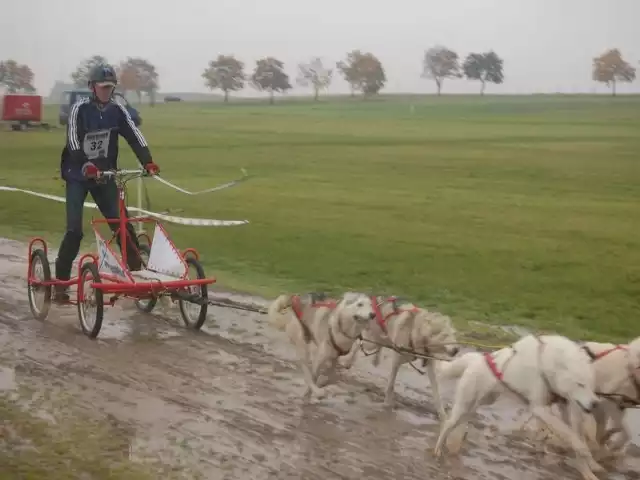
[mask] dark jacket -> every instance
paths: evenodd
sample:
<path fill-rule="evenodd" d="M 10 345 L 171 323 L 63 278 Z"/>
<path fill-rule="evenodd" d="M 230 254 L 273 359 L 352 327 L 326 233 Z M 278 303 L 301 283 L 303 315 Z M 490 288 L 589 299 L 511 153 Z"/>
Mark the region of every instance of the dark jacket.
<path fill-rule="evenodd" d="M 141 164 L 145 165 L 151 161 L 151 154 L 146 141 L 140 130 L 135 125 L 125 107 L 113 99 L 108 104 L 101 106 L 96 102 L 86 98 L 78 101 L 71 107 L 67 127 L 67 140 L 61 156 L 61 175 L 64 180 L 85 181 L 81 171 L 83 164 L 90 160 L 101 170 L 117 168 L 118 148 L 118 135 L 124 137 L 132 149 Z"/>

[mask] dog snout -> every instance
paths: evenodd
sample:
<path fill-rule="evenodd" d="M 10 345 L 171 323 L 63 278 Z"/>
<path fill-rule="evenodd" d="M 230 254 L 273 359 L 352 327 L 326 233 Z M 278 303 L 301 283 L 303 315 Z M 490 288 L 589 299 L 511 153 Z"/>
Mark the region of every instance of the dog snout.
<path fill-rule="evenodd" d="M 599 399 L 595 398 L 585 403 L 581 402 L 581 406 L 585 412 L 590 414 L 595 409 L 599 402 Z"/>
<path fill-rule="evenodd" d="M 447 349 L 447 350 L 450 356 L 454 357 L 455 356 L 460 352 L 460 348 L 457 346 L 452 346 Z"/>
<path fill-rule="evenodd" d="M 369 315 L 369 319 L 372 320 L 376 318 L 376 314 L 375 312 L 371 312 Z"/>

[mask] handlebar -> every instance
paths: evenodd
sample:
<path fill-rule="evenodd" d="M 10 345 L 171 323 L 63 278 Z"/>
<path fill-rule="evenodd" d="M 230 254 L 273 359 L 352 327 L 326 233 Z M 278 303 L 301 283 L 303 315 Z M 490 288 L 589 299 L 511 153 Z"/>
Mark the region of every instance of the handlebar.
<path fill-rule="evenodd" d="M 98 177 L 113 177 L 129 175 L 137 175 L 135 174 L 145 175 L 147 174 L 146 170 L 142 169 L 113 169 L 109 170 L 99 171 Z"/>
<path fill-rule="evenodd" d="M 113 169 L 98 171 L 97 176 L 93 177 L 86 177 L 89 178 L 93 178 L 96 180 L 111 178 L 118 178 L 129 177 L 128 180 L 144 176 L 149 176 L 148 172 L 144 169 L 140 168 L 141 169 Z"/>

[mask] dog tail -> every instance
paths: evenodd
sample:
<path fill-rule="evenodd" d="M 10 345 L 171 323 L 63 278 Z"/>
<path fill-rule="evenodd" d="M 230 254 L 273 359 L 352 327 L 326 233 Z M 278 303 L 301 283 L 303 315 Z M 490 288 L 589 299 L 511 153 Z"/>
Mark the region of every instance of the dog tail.
<path fill-rule="evenodd" d="M 477 352 L 468 352 L 450 362 L 446 362 L 442 361 L 437 363 L 437 374 L 442 379 L 459 379 L 472 362 L 481 355 Z"/>
<path fill-rule="evenodd" d="M 293 295 L 287 294 L 282 294 L 271 303 L 268 309 L 268 313 L 269 323 L 278 330 L 284 330 L 288 322 L 288 317 L 284 313 L 284 311 L 292 306 L 292 301 Z"/>

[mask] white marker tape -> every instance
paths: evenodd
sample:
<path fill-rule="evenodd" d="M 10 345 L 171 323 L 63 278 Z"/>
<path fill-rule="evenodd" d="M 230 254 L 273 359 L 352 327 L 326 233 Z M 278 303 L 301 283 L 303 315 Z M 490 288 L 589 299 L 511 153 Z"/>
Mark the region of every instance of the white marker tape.
<path fill-rule="evenodd" d="M 239 179 L 214 187 L 200 191 L 196 192 L 192 192 L 181 188 L 162 178 L 158 174 L 151 177 L 170 187 L 176 190 L 189 195 L 197 195 L 206 193 L 210 193 L 216 191 L 228 188 L 248 179 L 249 177 L 247 171 L 243 168 L 241 170 L 244 176 Z"/>
<path fill-rule="evenodd" d="M 229 226 L 235 226 L 248 224 L 249 220 L 224 220 L 212 219 L 190 218 L 168 215 L 149 211 L 135 207 L 126 207 L 130 211 L 137 211 L 145 215 L 170 223 L 193 226 L 208 226 L 212 227 Z M 63 203 L 66 203 L 66 199 L 63 197 L 12 187 L 0 186 L 0 191 L 18 192 Z M 90 202 L 84 202 L 85 207 L 97 209 L 97 204 Z"/>

